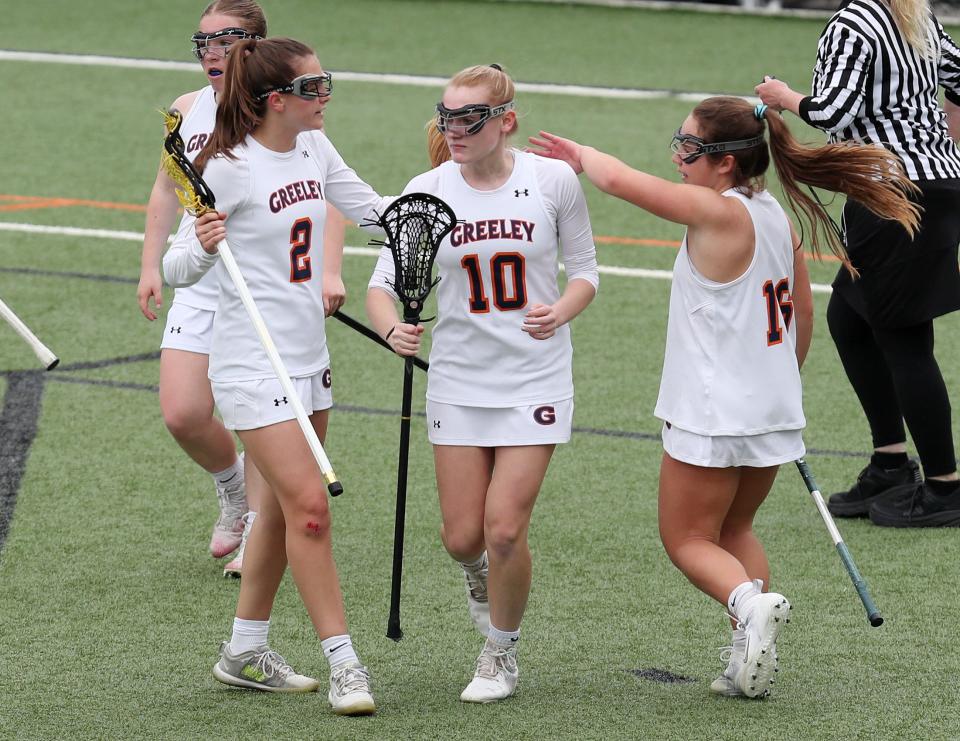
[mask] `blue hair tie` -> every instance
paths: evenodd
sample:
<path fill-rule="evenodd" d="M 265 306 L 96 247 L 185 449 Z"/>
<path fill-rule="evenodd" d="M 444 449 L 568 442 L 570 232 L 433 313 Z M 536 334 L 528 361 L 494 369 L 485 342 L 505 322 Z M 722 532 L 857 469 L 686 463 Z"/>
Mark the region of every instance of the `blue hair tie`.
<path fill-rule="evenodd" d="M 762 121 L 764 118 L 765 111 L 767 110 L 768 106 L 762 103 L 756 105 L 754 112 L 755 117 L 759 120 Z"/>

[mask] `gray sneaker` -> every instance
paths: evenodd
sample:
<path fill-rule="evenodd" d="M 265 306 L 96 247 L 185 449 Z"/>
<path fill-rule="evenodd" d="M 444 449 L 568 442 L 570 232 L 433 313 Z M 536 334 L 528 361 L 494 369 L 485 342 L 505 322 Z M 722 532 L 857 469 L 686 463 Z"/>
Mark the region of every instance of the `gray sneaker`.
<path fill-rule="evenodd" d="M 489 567 L 487 553 L 483 552 L 482 563 L 478 569 L 470 569 L 462 564 L 465 580 L 468 608 L 471 619 L 479 632 L 486 638 L 489 631 L 489 606 L 487 584 Z"/>
<path fill-rule="evenodd" d="M 297 674 L 282 656 L 266 647 L 261 650 L 254 650 L 235 655 L 231 653 L 229 643 L 225 641 L 220 645 L 221 660 L 213 667 L 213 673 L 216 679 L 226 684 L 270 692 L 303 693 L 317 691 L 320 682 L 313 678 Z"/>
<path fill-rule="evenodd" d="M 366 668 L 357 662 L 348 662 L 331 669 L 328 699 L 335 713 L 341 715 L 369 715 L 374 713 L 376 709 L 374 700 L 371 693 L 369 672 Z"/>

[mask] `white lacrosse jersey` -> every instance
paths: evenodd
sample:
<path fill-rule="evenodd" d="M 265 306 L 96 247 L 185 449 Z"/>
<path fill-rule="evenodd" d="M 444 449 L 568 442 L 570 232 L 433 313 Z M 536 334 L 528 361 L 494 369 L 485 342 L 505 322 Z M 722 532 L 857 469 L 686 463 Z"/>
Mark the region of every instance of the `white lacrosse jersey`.
<path fill-rule="evenodd" d="M 190 109 L 183 118 L 180 131 L 184 143 L 186 156 L 192 162 L 199 153 L 214 129 L 217 104 L 213 88 L 207 85 L 196 97 Z M 216 276 L 211 272 L 192 285 L 175 289 L 173 302 L 204 310 L 215 310 L 218 302 L 218 288 Z M 188 214 L 184 214 L 180 222 L 174 241 L 193 237 L 194 219 Z"/>
<path fill-rule="evenodd" d="M 358 223 L 389 205 L 349 168 L 323 133 L 311 130 L 298 136 L 296 149 L 282 153 L 267 149 L 250 136 L 232 150 L 233 160 L 219 155 L 208 162 L 203 177 L 216 196 L 217 210 L 226 213 L 227 242 L 290 377 L 313 375 L 330 365 L 325 338 L 322 292 L 323 242 L 327 200 Z M 275 374 L 232 280 L 218 256 L 205 253 L 195 237 L 173 246 L 164 259 L 164 269 L 177 282 L 187 282 L 215 263 L 219 287 L 208 374 L 211 381 L 224 382 L 273 378 Z"/>
<path fill-rule="evenodd" d="M 765 190 L 749 197 L 731 188 L 722 195 L 739 199 L 747 209 L 755 226 L 756 243 L 753 259 L 744 273 L 733 281 L 719 284 L 698 274 L 689 257 L 685 236 L 674 264 L 663 372 L 655 416 L 681 429 L 707 436 L 746 436 L 775 431 L 802 429 L 805 425 L 791 293 L 794 284 L 793 251 L 789 221 L 780 204 Z"/>
<path fill-rule="evenodd" d="M 427 192 L 449 203 L 459 222 L 441 244 L 435 261 L 440 280 L 436 288 L 438 322 L 434 328 L 426 397 L 433 401 L 466 406 L 503 407 L 560 401 L 573 397 L 571 329 L 565 324 L 549 339 L 537 340 L 521 330 L 526 314 L 534 304 L 553 304 L 560 296 L 558 281 L 560 250 L 569 280 L 579 277 L 598 287 L 596 254 L 585 198 L 575 172 L 565 163 L 514 150 L 514 169 L 508 180 L 496 190 L 479 191 L 466 184 L 456 163 L 449 161 L 411 180 L 404 192 Z M 393 295 L 394 261 L 388 248 L 383 248 L 369 286 L 386 289 Z"/>

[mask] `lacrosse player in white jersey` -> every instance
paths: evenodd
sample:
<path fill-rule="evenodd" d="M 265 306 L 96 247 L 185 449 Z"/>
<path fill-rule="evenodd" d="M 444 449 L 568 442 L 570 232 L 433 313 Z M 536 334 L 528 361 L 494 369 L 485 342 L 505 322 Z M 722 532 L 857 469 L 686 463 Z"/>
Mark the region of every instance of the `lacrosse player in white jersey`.
<path fill-rule="evenodd" d="M 713 693 L 760 698 L 768 693 L 777 667 L 776 641 L 791 607 L 782 594 L 762 591 L 771 573 L 764 549 L 752 529 L 754 515 L 772 487 L 779 465 L 804 455 L 800 369 L 812 337 L 812 295 L 802 248 L 785 212 L 764 187 L 763 177 L 773 156 L 783 188 L 795 210 L 802 209 L 812 220 L 811 234 L 832 234 L 824 209 L 799 189 L 799 182 L 834 191 L 852 189 L 886 217 L 911 223 L 904 173 L 881 148 L 837 146 L 808 149 L 797 144 L 779 114 L 735 97 L 705 99 L 686 119 L 672 140 L 673 158 L 682 181 L 679 185 L 633 169 L 611 156 L 545 132 L 530 140 L 541 154 L 565 161 L 599 188 L 687 228 L 674 268 L 663 373 L 655 415 L 662 420 L 664 453 L 660 470 L 659 519 L 661 539 L 670 558 L 694 585 L 728 609 L 735 628 L 725 671 L 711 686 Z M 829 247 L 843 259 L 843 247 L 834 236 Z"/>
<path fill-rule="evenodd" d="M 163 259 L 166 278 L 174 285 L 190 284 L 217 263 L 219 300 L 213 327 L 209 373 L 216 404 L 228 429 L 234 429 L 269 486 L 263 495 L 257 520 L 246 546 L 244 571 L 231 641 L 224 642 L 214 675 L 226 684 L 280 692 L 306 692 L 316 690 L 319 682 L 295 672 L 267 643 L 271 607 L 287 562 L 330 665 L 329 699 L 336 713 L 351 715 L 372 713 L 375 708 L 366 668 L 360 663 L 348 632 L 332 549 L 326 486 L 288 399 L 269 362 L 235 286 L 220 261 L 215 246 L 228 235 L 233 254 L 320 440 L 324 439 L 332 397 L 322 295 L 323 233 L 327 199 L 358 223 L 389 205 L 349 168 L 320 129 L 333 84 L 310 48 L 289 38 L 239 41 L 231 51 L 215 130 L 195 161 L 216 197 L 219 213 L 209 213 L 196 220 L 197 240 L 177 242 Z"/>
<path fill-rule="evenodd" d="M 513 695 L 518 680 L 517 642 L 531 582 L 531 555 L 526 541 L 531 514 L 556 444 L 570 440 L 573 411 L 572 348 L 568 324 L 592 301 L 599 283 L 595 250 L 584 194 L 571 168 L 509 147 L 508 138 L 517 130 L 513 80 L 497 65 L 466 68 L 451 79 L 437 108 L 429 147 L 435 168 L 411 180 L 405 192 L 430 192 L 450 204 L 459 222 L 438 250 L 437 323 L 434 329 L 427 388 L 427 425 L 434 452 L 445 549 L 463 567 L 470 616 L 487 640 L 477 660 L 474 676 L 460 696 L 465 702 L 491 702 Z M 367 306 L 371 322 L 397 353 L 410 356 L 418 351 L 423 328 L 399 321 L 393 289 L 394 268 L 389 250 L 384 248 L 369 284 Z M 568 280 L 562 294 L 558 286 L 559 258 L 565 265 Z"/>
<path fill-rule="evenodd" d="M 224 576 L 239 576 L 242 570 L 243 545 L 256 515 L 256 503 L 265 484 L 252 464 L 244 465 L 243 456 L 238 457 L 232 436 L 214 415 L 214 402 L 207 374 L 213 318 L 218 299 L 217 279 L 211 273 L 194 285 L 178 289 L 168 313 L 161 346 L 159 397 L 164 424 L 186 453 L 214 477 L 220 510 L 208 548 L 214 558 L 235 555 L 224 567 Z M 267 23 L 261 7 L 252 0 L 215 0 L 201 14 L 198 31 L 192 36 L 193 50 L 210 84 L 205 88 L 182 95 L 171 105 L 184 115 L 181 130 L 187 156 L 193 160 L 213 131 L 218 96 L 222 93 L 227 54 L 232 44 L 244 38 L 266 37 Z M 140 281 L 137 293 L 141 311 L 149 321 L 157 319 L 155 308 L 162 306 L 162 283 L 159 266 L 179 205 L 172 182 L 161 167 L 148 202 Z M 325 303 L 330 314 L 342 305 L 345 295 L 339 269 L 345 221 L 332 207 L 325 234 L 327 268 L 324 272 Z M 176 238 L 193 237 L 193 219 L 184 215 Z"/>

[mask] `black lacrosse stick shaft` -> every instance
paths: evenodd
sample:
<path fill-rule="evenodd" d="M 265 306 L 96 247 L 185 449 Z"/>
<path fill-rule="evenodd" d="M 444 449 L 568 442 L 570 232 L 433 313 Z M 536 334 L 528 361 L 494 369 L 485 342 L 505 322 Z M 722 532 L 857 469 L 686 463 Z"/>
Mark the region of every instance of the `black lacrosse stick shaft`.
<path fill-rule="evenodd" d="M 396 500 L 394 542 L 390 610 L 388 620 L 387 637 L 399 642 L 403 635 L 400 625 L 400 606 L 402 575 L 402 564 L 404 541 L 407 480 L 413 381 L 413 365 L 412 358 L 405 358 L 398 465 L 398 478 Z"/>
<path fill-rule="evenodd" d="M 395 269 L 395 281 L 392 287 L 403 304 L 404 323 L 415 325 L 419 323 L 424 302 L 436 282 L 432 277 L 432 266 L 441 242 L 452 229 L 457 219 L 447 203 L 430 194 L 410 193 L 395 200 L 378 220 L 387 235 L 384 244 L 391 250 Z M 398 642 L 403 634 L 400 625 L 400 607 L 403 552 L 414 359 L 408 356 L 405 360 L 399 450 L 391 597 L 387 636 Z"/>
<path fill-rule="evenodd" d="M 352 317 L 338 310 L 332 314 L 332 316 L 356 331 L 372 340 L 381 346 L 393 352 L 393 348 L 381 337 L 372 329 Z M 429 370 L 429 363 L 417 356 L 413 356 L 412 361 L 416 367 L 425 372 Z"/>

